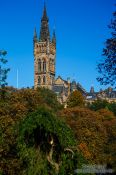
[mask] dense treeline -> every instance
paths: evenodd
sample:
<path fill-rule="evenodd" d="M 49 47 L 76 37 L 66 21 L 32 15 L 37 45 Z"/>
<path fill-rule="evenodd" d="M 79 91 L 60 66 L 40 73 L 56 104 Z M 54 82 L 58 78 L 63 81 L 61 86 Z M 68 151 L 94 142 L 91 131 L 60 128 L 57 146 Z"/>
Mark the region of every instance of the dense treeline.
<path fill-rule="evenodd" d="M 28 175 L 50 175 L 56 174 L 63 175 L 74 174 L 74 170 L 81 167 L 84 164 L 98 164 L 110 166 L 111 168 L 115 169 L 116 161 L 115 148 L 116 150 L 116 118 L 115 103 L 113 103 L 113 108 L 109 103 L 97 101 L 88 107 L 84 105 L 84 99 L 79 92 L 76 92 L 69 97 L 68 102 L 68 106 L 66 109 L 58 102 L 55 94 L 49 90 L 40 88 L 36 90 L 32 89 L 22 89 L 18 90 L 11 87 L 8 87 L 0 89 L 0 173 L 3 175 Z"/>

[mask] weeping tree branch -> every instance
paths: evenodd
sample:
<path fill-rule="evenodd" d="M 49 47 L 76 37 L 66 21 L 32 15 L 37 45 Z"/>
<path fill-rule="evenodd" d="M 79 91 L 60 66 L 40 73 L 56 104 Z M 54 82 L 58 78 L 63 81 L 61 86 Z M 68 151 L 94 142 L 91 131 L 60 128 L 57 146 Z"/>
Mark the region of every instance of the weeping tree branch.
<path fill-rule="evenodd" d="M 54 146 L 54 141 L 53 137 L 52 137 L 49 143 L 51 146 L 51 148 L 47 156 L 47 159 L 50 164 L 55 167 L 56 174 L 60 173 L 59 172 L 60 167 L 62 163 L 62 161 L 61 161 L 58 163 L 57 163 L 53 160 Z M 72 160 L 74 156 L 74 151 L 73 150 L 69 148 L 65 148 L 64 151 L 66 152 L 70 152 L 72 155 Z"/>
<path fill-rule="evenodd" d="M 54 145 L 54 141 L 52 136 L 50 143 L 49 141 L 49 143 L 51 146 L 50 152 L 48 153 L 47 158 L 48 162 L 55 167 L 55 170 L 57 174 L 58 174 L 61 163 L 60 161 L 60 163 L 56 163 L 53 159 Z"/>
<path fill-rule="evenodd" d="M 71 153 L 72 155 L 72 159 L 74 156 L 74 151 L 73 150 L 69 148 L 65 148 L 64 150 L 66 153 L 66 151 Z"/>

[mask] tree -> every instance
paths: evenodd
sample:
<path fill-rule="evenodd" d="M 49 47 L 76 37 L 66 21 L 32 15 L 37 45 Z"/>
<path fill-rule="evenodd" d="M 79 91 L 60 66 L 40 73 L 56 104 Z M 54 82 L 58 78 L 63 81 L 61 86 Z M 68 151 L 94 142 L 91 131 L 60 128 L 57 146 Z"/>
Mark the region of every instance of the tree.
<path fill-rule="evenodd" d="M 0 50 L 0 88 L 6 86 L 7 84 L 6 80 L 7 78 L 7 73 L 11 70 L 8 68 L 4 68 L 4 64 L 8 63 L 7 62 L 7 60 L 3 57 L 6 56 L 7 52 L 5 51 Z"/>
<path fill-rule="evenodd" d="M 102 55 L 104 59 L 97 65 L 98 73 L 100 73 L 100 75 L 97 79 L 101 84 L 105 85 L 110 84 L 112 86 L 116 86 L 116 10 L 113 14 L 113 20 L 112 18 L 111 23 L 112 24 L 108 25 L 108 27 L 111 31 L 111 36 L 110 38 L 106 40 L 105 45 L 105 49 L 104 47 L 103 51 Z"/>
<path fill-rule="evenodd" d="M 78 163 L 82 164 L 81 159 L 82 161 L 81 155 L 78 155 L 78 151 L 72 148 L 75 146 L 76 140 L 70 128 L 63 122 L 59 118 L 56 114 L 61 107 L 56 98 L 52 92 L 44 89 L 40 89 L 40 88 L 36 90 L 32 89 L 24 89 L 18 90 L 12 87 L 6 87 L 4 88 L 6 91 L 5 100 L 0 100 L 0 174 L 14 175 L 21 174 L 31 174 L 48 175 L 52 171 L 54 171 L 50 174 L 56 174 L 54 173 L 59 170 L 59 174 L 68 175 L 68 172 L 73 172 L 77 167 L 77 157 L 78 159 Z M 26 142 L 25 150 L 21 150 Z M 72 159 L 72 153 L 75 152 L 74 159 Z M 22 142 L 21 146 L 17 140 Z M 51 142 L 55 142 L 51 146 Z"/>
<path fill-rule="evenodd" d="M 57 117 L 54 115 L 53 111 L 49 110 L 49 109 L 44 107 L 40 107 L 37 111 L 28 115 L 25 119 L 20 122 L 18 128 L 19 128 L 18 133 L 17 146 L 20 159 L 22 162 L 21 169 L 21 173 L 22 175 L 25 171 L 25 174 L 33 174 L 38 175 L 36 174 L 43 175 L 54 174 L 69 175 L 73 173 L 77 166 L 77 159 L 78 157 L 76 155 L 77 151 L 73 150 L 76 145 L 76 141 L 72 131 L 66 124 Z"/>
<path fill-rule="evenodd" d="M 108 109 L 113 112 L 116 117 L 116 102 L 113 102 L 109 104 L 109 108 Z"/>
<path fill-rule="evenodd" d="M 68 108 L 62 111 L 60 115 L 61 116 L 65 119 L 66 123 L 71 127 L 74 132 L 78 142 L 77 143 L 77 147 L 83 155 L 88 162 L 94 164 L 100 164 L 102 163 L 104 159 L 104 155 L 103 148 L 104 144 L 106 144 L 107 138 L 106 131 L 102 124 L 101 117 L 101 116 L 96 113 L 96 112 L 88 110 L 88 109 L 80 107 L 77 107 L 73 108 Z"/>
<path fill-rule="evenodd" d="M 96 111 L 101 109 L 108 108 L 109 103 L 105 100 L 97 99 L 97 100 L 93 102 L 93 103 L 88 105 L 88 106 L 91 110 Z"/>
<path fill-rule="evenodd" d="M 69 107 L 82 106 L 84 105 L 84 98 L 82 94 L 80 93 L 82 92 L 80 92 L 76 90 L 77 91 L 72 92 L 69 97 L 67 103 L 68 108 Z"/>
<path fill-rule="evenodd" d="M 62 105 L 58 102 L 56 94 L 51 90 L 44 88 L 37 88 L 37 91 L 40 95 L 43 100 L 43 103 L 45 103 L 49 106 L 56 111 L 57 111 L 63 108 L 63 105 Z"/>
<path fill-rule="evenodd" d="M 97 111 L 101 109 L 106 109 L 114 113 L 115 117 L 116 115 L 116 102 L 113 102 L 109 103 L 108 101 L 99 99 L 95 101 L 91 104 L 88 104 L 88 108 L 94 111 Z"/>
<path fill-rule="evenodd" d="M 112 166 L 112 168 L 116 173 L 116 156 L 115 152 L 116 146 L 116 119 L 112 112 L 106 109 L 101 109 L 97 112 L 89 110 L 90 109 L 80 107 L 77 107 L 73 108 L 67 108 L 60 112 L 59 116 L 61 116 L 65 121 L 72 129 L 74 132 L 78 142 L 77 143 L 77 147 L 83 155 L 90 165 L 91 164 L 95 164 L 108 165 Z"/>

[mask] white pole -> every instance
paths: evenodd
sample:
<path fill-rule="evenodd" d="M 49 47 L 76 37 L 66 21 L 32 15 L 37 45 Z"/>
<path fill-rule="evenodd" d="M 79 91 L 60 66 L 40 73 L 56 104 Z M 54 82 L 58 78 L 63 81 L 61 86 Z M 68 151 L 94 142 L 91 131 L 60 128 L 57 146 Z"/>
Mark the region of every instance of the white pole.
<path fill-rule="evenodd" d="M 17 68 L 17 90 L 19 86 L 19 73 Z"/>

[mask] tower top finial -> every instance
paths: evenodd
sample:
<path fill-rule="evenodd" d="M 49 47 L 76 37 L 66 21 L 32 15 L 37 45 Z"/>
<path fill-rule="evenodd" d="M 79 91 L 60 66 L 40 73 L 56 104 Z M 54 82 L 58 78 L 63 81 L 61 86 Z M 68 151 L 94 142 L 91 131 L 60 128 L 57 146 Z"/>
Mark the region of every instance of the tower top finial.
<path fill-rule="evenodd" d="M 46 4 L 44 2 L 44 6 L 43 15 L 41 20 L 41 24 L 40 35 L 40 41 L 48 41 L 46 40 L 50 39 L 49 26 L 48 20 L 49 22 L 49 20 L 47 16 Z"/>
<path fill-rule="evenodd" d="M 42 20 L 44 21 L 48 21 L 47 12 L 46 8 L 46 4 L 45 0 L 44 1 L 44 7 Z"/>
<path fill-rule="evenodd" d="M 46 1 L 44 0 L 44 7 L 46 7 Z"/>

